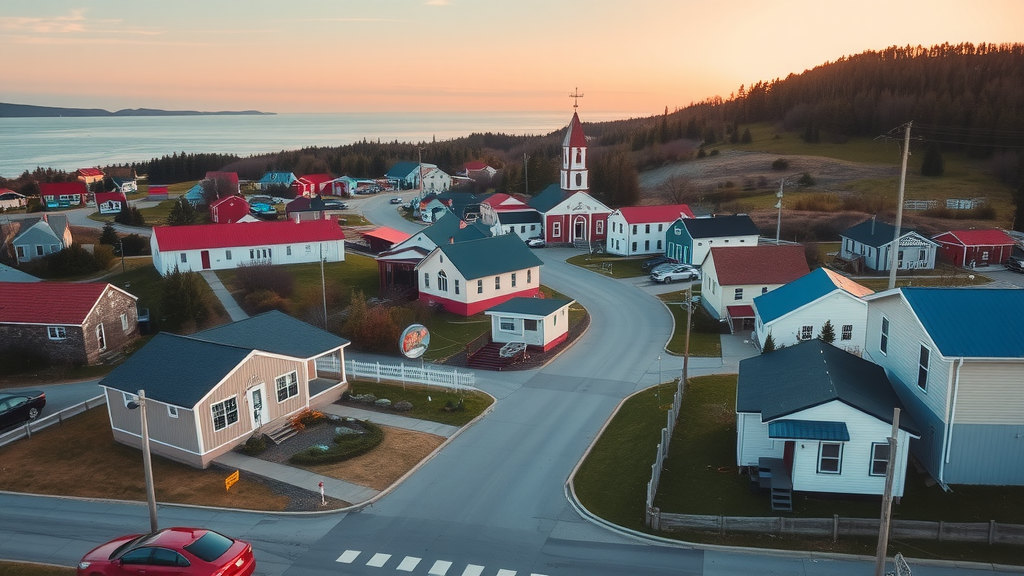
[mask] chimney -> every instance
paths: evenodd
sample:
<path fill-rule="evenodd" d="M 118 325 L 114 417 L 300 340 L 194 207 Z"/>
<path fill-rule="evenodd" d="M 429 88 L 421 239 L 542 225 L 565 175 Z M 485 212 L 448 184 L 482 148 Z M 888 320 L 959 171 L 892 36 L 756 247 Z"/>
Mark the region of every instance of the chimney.
<path fill-rule="evenodd" d="M 874 235 L 875 231 L 875 224 L 876 216 L 872 214 L 871 223 L 871 235 Z"/>
<path fill-rule="evenodd" d="M 452 236 L 453 237 L 449 237 L 449 244 L 454 244 L 454 237 Z"/>

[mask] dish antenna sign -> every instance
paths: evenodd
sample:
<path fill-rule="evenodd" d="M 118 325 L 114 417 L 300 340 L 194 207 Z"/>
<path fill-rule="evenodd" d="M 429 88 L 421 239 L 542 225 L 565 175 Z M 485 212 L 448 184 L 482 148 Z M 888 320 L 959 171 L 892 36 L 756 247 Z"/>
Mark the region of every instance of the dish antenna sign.
<path fill-rule="evenodd" d="M 402 334 L 399 343 L 401 353 L 408 358 L 413 359 L 421 357 L 426 351 L 429 345 L 430 337 L 428 329 L 424 326 L 420 324 L 412 324 L 405 329 Z"/>

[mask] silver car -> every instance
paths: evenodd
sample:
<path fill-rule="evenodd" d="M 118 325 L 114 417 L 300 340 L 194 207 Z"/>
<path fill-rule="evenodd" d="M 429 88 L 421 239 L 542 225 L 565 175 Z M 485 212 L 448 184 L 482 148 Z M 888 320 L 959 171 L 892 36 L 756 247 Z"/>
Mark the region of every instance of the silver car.
<path fill-rule="evenodd" d="M 692 281 L 700 279 L 700 272 L 695 269 L 691 266 L 686 264 L 675 264 L 665 268 L 657 267 L 651 274 L 651 278 L 654 282 L 663 283 L 668 283 L 680 281 Z"/>

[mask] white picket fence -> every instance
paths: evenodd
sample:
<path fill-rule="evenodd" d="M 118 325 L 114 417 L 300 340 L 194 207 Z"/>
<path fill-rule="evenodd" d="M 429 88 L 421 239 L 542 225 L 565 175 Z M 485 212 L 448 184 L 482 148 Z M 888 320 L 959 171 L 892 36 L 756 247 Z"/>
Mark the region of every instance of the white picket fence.
<path fill-rule="evenodd" d="M 673 398 L 672 405 L 667 414 L 667 425 L 661 432 L 661 438 L 656 450 L 656 459 L 652 466 L 652 474 L 647 486 L 645 517 L 647 526 L 657 529 L 657 519 L 661 516 L 654 506 L 654 502 L 657 492 L 664 461 L 668 454 L 669 446 L 675 427 L 682 401 L 684 384 L 681 378 Z"/>
<path fill-rule="evenodd" d="M 377 381 L 388 380 L 417 383 L 455 389 L 475 389 L 475 375 L 469 371 L 458 371 L 457 369 L 445 370 L 425 366 L 400 364 L 389 364 L 377 362 L 362 362 L 354 360 L 345 360 L 346 374 L 351 377 L 373 378 Z"/>

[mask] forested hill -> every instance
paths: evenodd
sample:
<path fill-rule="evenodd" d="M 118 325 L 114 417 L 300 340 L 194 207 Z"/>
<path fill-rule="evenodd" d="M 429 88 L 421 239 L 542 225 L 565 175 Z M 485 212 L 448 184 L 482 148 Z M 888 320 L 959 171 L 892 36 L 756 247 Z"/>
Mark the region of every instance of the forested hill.
<path fill-rule="evenodd" d="M 124 109 L 113 112 L 101 109 L 66 108 L 4 103 L 0 102 L 0 118 L 55 117 L 94 117 L 117 116 L 181 116 L 204 115 L 258 115 L 273 114 L 253 110 L 241 111 L 228 111 L 206 112 L 186 110 L 180 111 L 142 108 L 134 109 Z"/>
<path fill-rule="evenodd" d="M 607 143 L 632 139 L 635 148 L 680 137 L 698 138 L 706 142 L 724 138 L 729 127 L 748 123 L 779 122 L 785 130 L 804 132 L 811 142 L 819 138 L 837 141 L 854 136 L 875 137 L 913 120 L 915 135 L 969 151 L 973 156 L 986 156 L 1002 148 L 1024 147 L 1024 44 L 945 44 L 929 47 L 893 47 L 842 58 L 789 77 L 742 86 L 727 99 L 715 97 L 658 118 L 649 119 L 644 126 L 609 126 L 597 130 Z"/>

